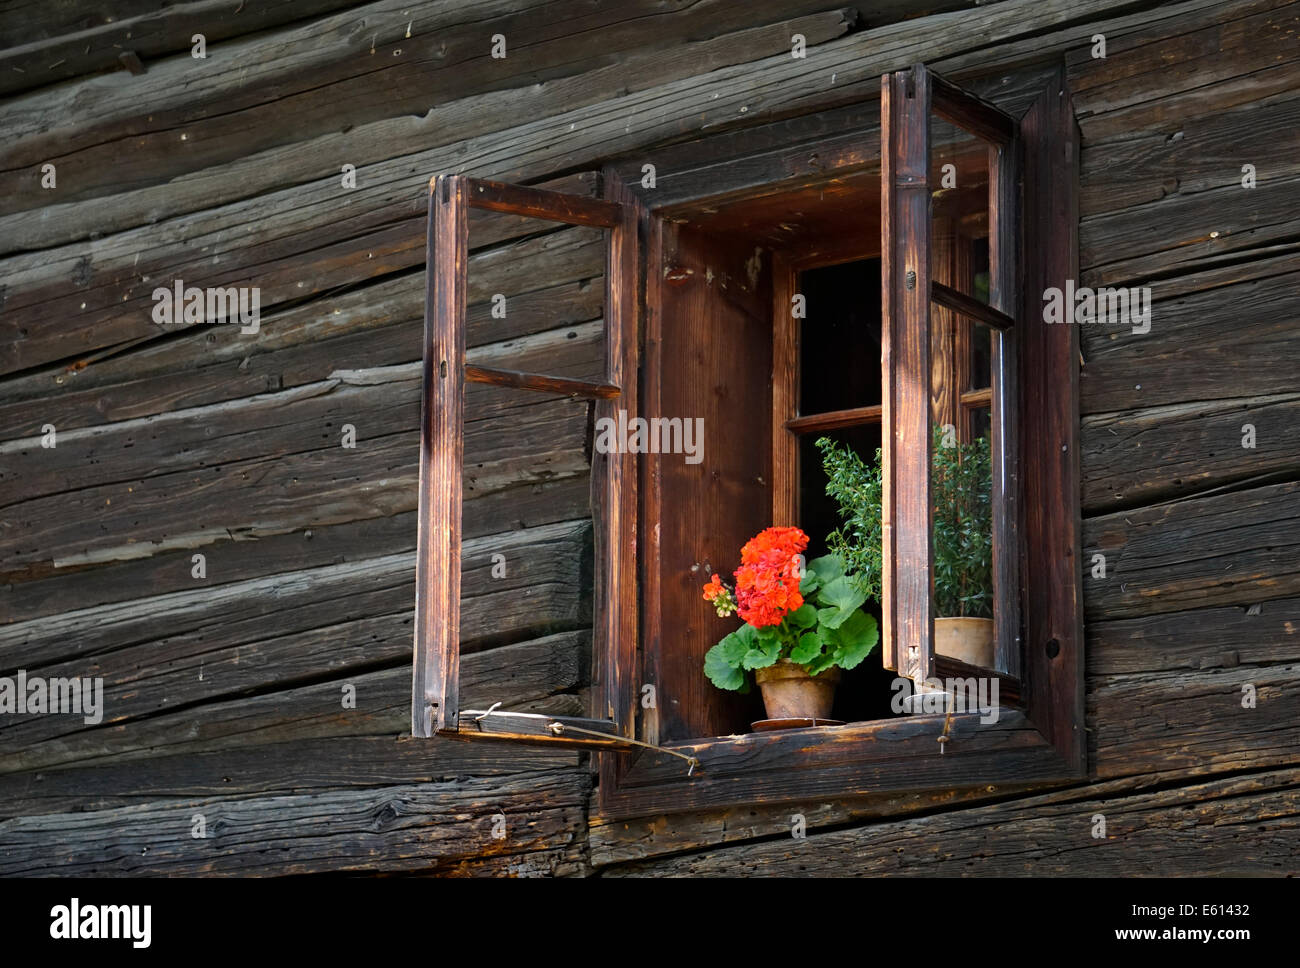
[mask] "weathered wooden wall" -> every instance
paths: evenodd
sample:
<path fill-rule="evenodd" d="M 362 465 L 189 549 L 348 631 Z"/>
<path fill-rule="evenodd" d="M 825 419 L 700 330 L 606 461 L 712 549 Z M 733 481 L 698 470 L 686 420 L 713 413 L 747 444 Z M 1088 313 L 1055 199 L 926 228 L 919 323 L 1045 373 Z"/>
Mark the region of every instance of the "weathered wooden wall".
<path fill-rule="evenodd" d="M 1294 873 L 1300 866 L 1300 432 L 1300 124 L 1300 2 L 893 2 L 850 9 L 821 0 L 345 2 L 337 0 L 219 4 L 196 0 L 164 8 L 134 1 L 110 24 L 79 3 L 11 4 L 0 21 L 0 423 L 0 674 L 103 676 L 106 714 L 97 728 L 60 715 L 0 720 L 0 873 L 291 873 L 348 870 L 542 874 L 797 873 Z M 586 758 L 573 753 L 408 739 L 425 189 L 429 174 L 450 169 L 589 192 L 603 160 L 644 154 L 671 185 L 673 156 L 657 147 L 875 97 L 881 73 L 921 60 L 960 78 L 1065 59 L 1083 138 L 1080 249 L 1084 285 L 1150 285 L 1156 302 L 1150 334 L 1085 330 L 1082 387 L 1090 783 L 1037 796 L 998 790 L 599 822 Z M 475 388 L 468 401 L 464 701 L 576 713 L 589 678 L 590 566 L 585 404 L 523 401 L 500 389 Z M 470 356 L 584 377 L 598 359 L 602 253 L 595 233 L 486 216 L 471 224 Z M 152 289 L 180 277 L 188 285 L 259 285 L 261 332 L 207 325 L 161 333 L 150 319 Z M 491 293 L 509 293 L 509 319 L 490 318 Z M 795 809 L 808 817 L 807 840 L 788 836 Z M 807 59 L 788 56 L 792 33 L 808 37 Z M 1106 554 L 1106 578 L 1089 578 L 1092 553 Z M 207 59 L 188 55 L 196 32 L 207 34 Z M 495 33 L 507 36 L 505 59 L 487 56 Z M 1107 58 L 1089 56 L 1093 34 L 1106 34 Z M 1108 837 L 1090 836 L 1096 812 L 1108 816 Z M 56 165 L 57 187 L 41 188 L 43 164 Z M 341 187 L 342 165 L 356 165 L 356 188 Z M 508 560 L 506 579 L 489 575 L 496 553 Z M 1244 164 L 1255 165 L 1258 187 L 1241 187 Z M 342 425 L 356 428 L 356 448 L 340 446 Z M 1242 448 L 1244 423 L 1256 425 L 1256 447 Z M 193 554 L 206 555 L 206 578 L 193 578 Z"/>

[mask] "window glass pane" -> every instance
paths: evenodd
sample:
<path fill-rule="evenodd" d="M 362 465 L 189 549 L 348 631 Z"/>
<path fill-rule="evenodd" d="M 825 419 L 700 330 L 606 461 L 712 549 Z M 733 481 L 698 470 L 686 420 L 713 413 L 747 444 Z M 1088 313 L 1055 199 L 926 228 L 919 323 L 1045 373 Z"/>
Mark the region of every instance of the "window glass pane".
<path fill-rule="evenodd" d="M 806 317 L 799 323 L 800 373 L 799 414 L 808 415 L 881 403 L 881 262 L 877 258 L 803 271 L 800 276 L 799 291 L 806 299 Z"/>
<path fill-rule="evenodd" d="M 981 666 L 994 667 L 994 608 L 992 578 L 992 458 L 987 405 L 975 406 L 967 393 L 989 386 L 989 334 L 986 328 L 936 302 L 931 311 L 931 413 L 934 448 L 931 469 L 933 608 L 935 619 L 935 652 Z M 980 302 L 988 303 L 989 150 L 986 142 L 932 115 L 930 170 L 932 209 L 930 263 L 932 280 Z"/>

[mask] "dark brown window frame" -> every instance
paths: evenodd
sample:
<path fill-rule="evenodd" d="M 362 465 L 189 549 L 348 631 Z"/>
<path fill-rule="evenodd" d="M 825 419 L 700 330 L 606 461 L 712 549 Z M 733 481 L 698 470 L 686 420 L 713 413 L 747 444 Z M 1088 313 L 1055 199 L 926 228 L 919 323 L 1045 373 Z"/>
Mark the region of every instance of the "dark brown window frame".
<path fill-rule="evenodd" d="M 745 804 L 984 785 L 1033 786 L 1078 779 L 1085 771 L 1079 510 L 1077 333 L 1073 327 L 1042 325 L 1036 293 L 1077 275 L 1077 134 L 1064 85 L 1054 85 L 1032 105 L 996 172 L 1005 199 L 1016 182 L 1015 158 L 1022 158 L 1020 287 L 1014 285 L 1015 260 L 1002 259 L 993 271 L 993 310 L 1029 323 L 1016 327 L 1019 388 L 1004 389 L 1020 401 L 1020 512 L 1014 564 L 1020 575 L 1023 642 L 1019 674 L 1007 683 L 1021 708 L 1006 710 L 995 724 L 981 724 L 977 713 L 910 717 L 838 727 L 721 737 L 665 744 L 702 765 L 688 777 L 680 759 L 635 746 L 635 698 L 642 682 L 653 682 L 655 636 L 643 632 L 644 654 L 637 654 L 634 592 L 628 604 L 626 531 L 612 571 L 598 581 L 595 689 L 608 718 L 594 720 L 498 713 L 456 716 L 457 637 L 447 631 L 458 607 L 459 579 L 459 524 L 459 453 L 445 452 L 461 388 L 440 374 L 463 371 L 463 272 L 448 251 L 465 253 L 463 220 L 470 187 L 489 185 L 502 210 L 582 224 L 617 225 L 607 273 L 607 327 L 624 335 L 634 333 L 635 223 L 641 222 L 645 278 L 643 415 L 654 416 L 654 386 L 665 353 L 654 304 L 663 266 L 655 204 L 639 205 L 610 166 L 604 191 L 617 209 L 575 205 L 570 214 L 601 210 L 603 223 L 557 218 L 565 196 L 453 177 L 435 180 L 430 200 L 429 315 L 426 323 L 425 410 L 421 476 L 414 732 L 582 746 L 600 751 L 600 814 L 615 817 Z M 636 512 L 635 477 L 621 464 L 593 469 L 593 486 L 618 507 L 622 525 Z M 929 103 L 901 105 L 890 89 L 928 99 L 930 74 L 918 68 L 885 77 L 882 108 L 928 119 Z M 613 385 L 634 402 L 635 338 L 620 350 L 621 372 L 609 372 L 603 392 Z M 936 111 L 970 107 L 969 96 L 939 80 Z M 922 261 L 914 260 L 918 277 L 911 318 L 928 311 L 931 290 Z M 652 475 L 642 466 L 643 535 L 656 521 Z M 651 601 L 659 580 L 642 544 L 642 592 Z M 927 608 L 906 607 L 910 627 L 932 628 Z M 887 114 L 882 131 L 882 160 L 889 154 L 890 124 Z M 916 637 L 921 655 L 931 654 L 932 633 Z M 614 612 L 608 611 L 611 582 L 621 589 Z M 928 387 L 925 464 L 912 453 L 915 466 L 928 467 Z M 657 742 L 649 716 L 641 741 Z M 941 755 L 936 739 L 945 727 L 950 740 Z M 517 374 L 512 385 L 545 388 Z M 1018 290 L 1017 313 L 1001 312 Z M 907 671 L 925 675 L 925 659 Z M 986 314 L 995 326 L 1005 321 L 996 313 Z M 882 162 L 882 177 L 898 167 Z M 429 588 L 443 588 L 435 603 Z M 450 272 L 459 282 L 439 283 Z"/>
<path fill-rule="evenodd" d="M 593 647 L 602 717 L 584 718 L 486 710 L 461 710 L 459 703 L 459 643 L 464 383 L 476 382 L 594 400 L 599 416 L 611 416 L 615 403 L 633 418 L 637 412 L 638 349 L 636 315 L 640 263 L 637 240 L 639 206 L 634 199 L 603 200 L 449 174 L 430 181 L 415 632 L 412 710 L 412 735 L 468 737 L 596 749 L 632 749 L 632 682 L 626 676 L 601 674 L 604 669 L 628 669 L 635 660 L 637 631 L 636 561 L 637 485 L 633 454 L 594 454 L 591 477 L 597 554 Z M 469 208 L 606 230 L 605 373 L 600 383 L 466 365 L 465 357 Z"/>

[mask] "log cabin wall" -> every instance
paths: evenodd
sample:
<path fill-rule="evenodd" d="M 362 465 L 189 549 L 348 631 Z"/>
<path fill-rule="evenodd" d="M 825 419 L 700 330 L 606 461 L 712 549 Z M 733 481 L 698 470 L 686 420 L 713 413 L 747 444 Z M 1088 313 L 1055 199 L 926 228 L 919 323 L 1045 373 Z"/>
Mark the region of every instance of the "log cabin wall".
<path fill-rule="evenodd" d="M 1116 873 L 1296 873 L 1300 862 L 1300 224 L 1300 4 L 1270 0 L 891 1 L 852 9 L 817 0 L 724 2 L 476 0 L 157 5 L 131 0 L 107 23 L 87 4 L 13 4 L 0 13 L 0 582 L 0 675 L 103 676 L 105 717 L 7 716 L 0 720 L 0 874 L 283 874 L 348 871 L 518 875 Z M 671 146 L 877 98 L 880 74 L 922 61 L 959 81 L 1063 64 L 1082 136 L 1079 245 L 1082 285 L 1151 286 L 1155 306 L 1148 335 L 1082 331 L 1082 478 L 1089 782 L 1043 794 L 986 789 L 602 822 L 595 814 L 590 763 L 579 753 L 408 738 L 426 190 L 429 175 L 447 170 L 591 193 L 605 161 L 644 157 L 672 183 Z M 507 412 L 487 396 L 465 439 L 479 487 L 466 500 L 462 702 L 576 714 L 589 681 L 590 573 L 586 413 L 580 404 L 541 402 Z M 472 222 L 469 354 L 581 374 L 595 357 L 603 264 L 598 236 L 585 228 L 530 234 L 505 217 Z M 178 278 L 187 286 L 259 286 L 261 326 L 155 327 L 151 291 Z M 541 332 L 490 317 L 492 293 L 512 291 L 512 320 L 549 319 Z M 807 818 L 807 839 L 789 837 L 792 812 Z M 807 58 L 789 56 L 794 33 L 806 36 Z M 1106 814 L 1107 837 L 1091 837 L 1093 814 Z M 491 576 L 492 554 L 506 555 L 506 578 Z"/>

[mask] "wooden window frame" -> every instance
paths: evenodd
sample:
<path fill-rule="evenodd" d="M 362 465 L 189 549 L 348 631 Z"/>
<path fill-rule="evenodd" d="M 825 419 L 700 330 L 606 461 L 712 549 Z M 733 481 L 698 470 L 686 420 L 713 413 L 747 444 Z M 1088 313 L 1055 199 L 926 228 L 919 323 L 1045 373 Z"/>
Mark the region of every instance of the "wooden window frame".
<path fill-rule="evenodd" d="M 632 670 L 635 663 L 638 620 L 636 577 L 637 482 L 634 454 L 593 453 L 591 472 L 596 551 L 593 692 L 601 716 L 588 718 L 459 708 L 459 638 L 463 477 L 464 384 L 475 382 L 594 400 L 598 417 L 612 416 L 615 403 L 632 418 L 637 414 L 638 349 L 636 316 L 640 261 L 637 236 L 639 203 L 631 196 L 600 199 L 447 174 L 430 181 L 427 265 L 412 717 L 414 737 L 447 736 L 594 749 L 634 750 Z M 468 254 L 468 211 L 472 208 L 606 230 L 605 371 L 602 382 L 590 382 L 465 364 Z"/>
<path fill-rule="evenodd" d="M 597 750 L 600 776 L 598 814 L 613 818 L 770 802 L 979 786 L 1019 790 L 1075 780 L 1086 774 L 1081 603 L 1078 420 L 1078 337 L 1074 326 L 1046 326 L 1037 294 L 1077 276 L 1077 131 L 1065 86 L 1054 84 L 1033 103 L 991 174 L 1003 199 L 1013 197 L 1020 167 L 1021 256 L 991 260 L 991 306 L 952 306 L 996 326 L 1013 317 L 1018 364 L 989 395 L 1019 401 L 1020 424 L 1010 443 L 1019 448 L 1019 479 L 1005 486 L 1021 499 L 1013 552 L 998 564 L 999 580 L 1021 575 L 1019 673 L 1004 677 L 1001 715 L 997 723 L 981 724 L 979 714 L 919 715 L 819 729 L 800 729 L 664 743 L 677 757 L 642 747 L 657 742 L 652 715 L 634 729 L 635 695 L 654 666 L 655 641 L 638 653 L 633 604 L 608 614 L 605 587 L 618 586 L 624 603 L 635 532 L 613 543 L 618 572 L 598 581 L 595 693 L 609 716 L 599 721 L 455 713 L 456 615 L 459 590 L 459 450 L 455 432 L 461 389 L 441 377 L 443 365 L 472 379 L 463 366 L 464 265 L 447 253 L 464 253 L 464 212 L 479 181 L 452 176 L 445 193 L 436 179 L 430 197 L 429 308 L 426 324 L 424 447 L 422 451 L 413 732 L 574 745 Z M 656 293 L 665 268 L 655 201 L 639 206 L 612 166 L 605 170 L 605 198 L 618 207 L 618 244 L 612 242 L 606 279 L 609 329 L 624 335 L 620 370 L 605 381 L 636 403 L 629 373 L 636 372 L 635 278 L 644 271 L 642 396 L 645 416 L 654 416 L 654 386 L 665 357 Z M 970 113 L 998 133 L 1001 113 L 920 68 L 885 76 L 882 83 L 882 200 L 888 201 L 897 171 L 899 124 L 905 115 L 928 119 L 931 97 L 939 115 Z M 617 471 L 593 468 L 593 487 L 622 509 L 621 523 L 637 512 L 635 479 L 621 463 Z M 909 270 L 905 252 L 894 277 L 917 271 L 921 285 L 909 292 L 910 319 L 927 318 L 931 295 L 947 306 L 957 297 L 929 285 L 923 259 Z M 502 186 L 494 190 L 503 210 L 563 221 L 558 199 L 516 195 Z M 932 643 L 929 608 L 913 602 L 895 611 L 924 652 Z M 928 405 L 924 454 L 910 454 L 911 480 L 928 479 Z M 907 359 L 926 353 L 916 333 L 896 333 L 892 353 L 908 338 Z M 660 578 L 643 559 L 642 592 L 650 601 Z M 918 520 L 928 521 L 928 509 L 909 517 L 902 532 L 917 544 Z M 886 277 L 887 326 L 899 319 Z M 647 511 L 639 532 L 646 543 L 657 522 Z M 639 266 L 634 255 L 637 222 L 646 248 Z M 793 347 L 777 345 L 776 362 L 789 365 Z M 566 720 L 600 736 L 564 734 Z M 898 239 L 895 223 L 887 213 L 882 238 Z M 937 671 L 922 659 L 907 671 L 923 675 Z M 881 411 L 887 429 L 895 420 L 887 395 Z M 928 188 L 911 209 L 928 215 Z M 920 90 L 924 101 L 907 106 L 898 99 Z M 653 476 L 641 465 L 642 489 L 653 489 Z M 693 757 L 701 766 L 688 774 L 680 757 Z M 957 663 L 950 672 L 982 674 Z"/>
<path fill-rule="evenodd" d="M 932 379 L 933 303 L 948 309 L 960 323 L 986 325 L 991 331 L 992 536 L 996 671 L 1017 681 L 1021 674 L 1018 434 L 1016 286 L 1019 251 L 1020 136 L 1017 120 L 919 65 L 882 78 L 882 366 L 885 390 L 882 419 L 883 493 L 882 659 L 886 669 L 897 670 L 917 683 L 954 674 L 951 660 L 939 670 L 935 651 L 931 555 Z M 987 305 L 933 278 L 930 130 L 934 115 L 983 140 L 988 149 L 990 301 Z"/>

